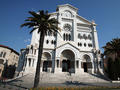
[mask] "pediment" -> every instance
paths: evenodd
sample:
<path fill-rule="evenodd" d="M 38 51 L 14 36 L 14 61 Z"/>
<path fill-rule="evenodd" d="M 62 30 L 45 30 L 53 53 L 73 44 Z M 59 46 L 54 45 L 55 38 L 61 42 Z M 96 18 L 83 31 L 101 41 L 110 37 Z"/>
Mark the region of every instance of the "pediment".
<path fill-rule="evenodd" d="M 77 23 L 91 25 L 92 24 L 93 25 L 97 25 L 91 21 L 88 20 L 83 17 L 78 15 L 78 8 L 75 7 L 69 4 L 65 4 L 63 5 L 58 5 L 57 10 L 58 12 L 59 10 L 60 15 L 64 17 L 65 18 L 72 18 L 76 17 L 76 21 Z"/>
<path fill-rule="evenodd" d="M 77 14 L 78 8 L 76 8 L 69 4 L 65 4 L 63 5 L 58 5 L 57 10 L 59 10 L 59 8 L 63 8 L 67 10 L 68 9 L 75 11 Z"/>
<path fill-rule="evenodd" d="M 76 46 L 69 42 L 67 42 L 55 48 L 56 49 L 63 47 L 69 47 L 74 48 L 80 51 L 80 49 L 76 47 Z"/>

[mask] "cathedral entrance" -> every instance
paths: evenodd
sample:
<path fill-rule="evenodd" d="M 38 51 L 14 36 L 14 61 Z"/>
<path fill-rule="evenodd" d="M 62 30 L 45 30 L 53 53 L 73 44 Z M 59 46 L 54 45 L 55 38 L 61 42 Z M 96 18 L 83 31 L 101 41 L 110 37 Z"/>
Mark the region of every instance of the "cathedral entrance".
<path fill-rule="evenodd" d="M 46 72 L 50 72 L 50 69 L 48 69 L 52 67 L 52 61 L 44 61 L 43 64 L 43 71 Z"/>
<path fill-rule="evenodd" d="M 62 72 L 69 72 L 70 66 L 70 60 L 63 60 L 62 63 Z"/>
<path fill-rule="evenodd" d="M 83 64 L 84 72 L 85 72 L 89 71 L 87 69 L 87 63 L 84 62 Z"/>
<path fill-rule="evenodd" d="M 92 73 L 92 63 L 90 57 L 88 55 L 84 55 L 83 58 L 82 67 L 84 70 L 84 72 L 91 73 Z"/>
<path fill-rule="evenodd" d="M 61 65 L 60 65 L 62 69 L 62 72 L 66 72 L 75 73 L 75 57 L 74 53 L 70 50 L 64 50 L 61 54 L 61 58 L 60 56 L 61 61 Z"/>
<path fill-rule="evenodd" d="M 51 72 L 52 64 L 51 56 L 48 52 L 44 52 L 42 56 L 42 60 L 43 64 L 42 65 L 42 71 L 45 72 Z"/>

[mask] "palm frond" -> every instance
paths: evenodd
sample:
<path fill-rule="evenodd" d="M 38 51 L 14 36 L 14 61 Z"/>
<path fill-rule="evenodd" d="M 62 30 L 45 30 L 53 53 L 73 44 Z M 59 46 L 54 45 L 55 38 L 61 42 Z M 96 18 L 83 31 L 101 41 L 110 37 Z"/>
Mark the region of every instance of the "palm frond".
<path fill-rule="evenodd" d="M 36 26 L 36 24 L 31 22 L 27 22 L 23 24 L 22 23 L 20 27 L 28 26 L 29 27 Z"/>
<path fill-rule="evenodd" d="M 33 11 L 29 11 L 30 14 L 34 17 L 38 18 L 39 17 L 39 13 L 38 15 L 37 13 Z"/>
<path fill-rule="evenodd" d="M 30 34 L 33 34 L 31 33 L 37 29 L 39 28 L 33 28 L 30 32 Z"/>
<path fill-rule="evenodd" d="M 33 11 L 29 11 L 29 12 L 32 16 L 27 18 L 25 21 L 25 23 L 20 26 L 22 27 L 27 26 L 29 28 L 34 28 L 29 32 L 31 33 L 36 29 L 38 28 L 38 33 L 39 33 L 44 30 L 44 32 L 46 32 L 50 30 L 50 31 L 55 32 L 61 31 L 61 30 L 58 26 L 59 22 L 54 18 L 50 18 L 50 14 L 48 14 L 48 11 L 44 12 L 44 10 L 39 10 L 38 13 L 37 13 Z M 34 27 L 38 26 L 37 27 L 37 28 Z"/>

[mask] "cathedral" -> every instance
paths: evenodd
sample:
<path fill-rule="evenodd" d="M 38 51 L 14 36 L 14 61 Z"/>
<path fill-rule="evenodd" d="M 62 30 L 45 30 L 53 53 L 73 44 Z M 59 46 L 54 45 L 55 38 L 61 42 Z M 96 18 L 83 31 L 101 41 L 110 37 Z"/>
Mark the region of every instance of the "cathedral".
<path fill-rule="evenodd" d="M 78 74 L 80 75 L 85 73 L 94 74 L 103 73 L 103 62 L 100 55 L 101 54 L 99 48 L 98 38 L 97 33 L 95 21 L 89 21 L 78 14 L 78 8 L 68 4 L 63 4 L 65 5 L 58 5 L 56 11 L 57 12 L 50 13 L 51 17 L 57 19 L 60 24 L 58 25 L 61 29 L 62 30 L 58 33 L 54 33 L 48 32 L 47 33 L 45 36 L 43 48 L 43 50 L 41 62 L 41 72 L 57 74 L 64 74 L 70 72 L 68 73 L 74 74 Z M 22 49 L 21 52 L 20 60 L 21 66 L 18 67 L 22 68 L 26 73 L 35 73 L 37 63 L 38 55 L 39 35 L 37 32 L 37 30 L 35 30 L 32 34 L 31 42 L 30 45 L 27 45 L 26 49 Z"/>

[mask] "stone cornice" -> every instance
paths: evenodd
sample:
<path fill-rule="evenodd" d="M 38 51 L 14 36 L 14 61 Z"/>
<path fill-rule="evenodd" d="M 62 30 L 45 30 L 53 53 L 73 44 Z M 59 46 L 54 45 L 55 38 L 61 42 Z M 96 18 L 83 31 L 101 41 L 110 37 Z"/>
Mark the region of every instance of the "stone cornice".
<path fill-rule="evenodd" d="M 56 50 L 53 48 L 43 48 L 43 50 Z"/>
<path fill-rule="evenodd" d="M 63 20 L 68 20 L 73 21 L 73 18 L 70 18 L 62 17 Z"/>
<path fill-rule="evenodd" d="M 92 53 L 94 51 L 89 51 L 81 50 L 73 45 L 69 42 L 67 42 L 53 49 L 49 48 L 43 48 L 43 50 L 54 50 L 59 48 L 67 44 L 69 44 L 78 50 L 78 51 L 88 53 Z"/>
<path fill-rule="evenodd" d="M 92 25 L 90 24 L 89 24 L 77 23 L 77 27 L 78 26 L 90 27 Z"/>
<path fill-rule="evenodd" d="M 48 13 L 51 15 L 55 15 L 59 13 L 57 12 L 52 12 L 54 13 Z"/>

